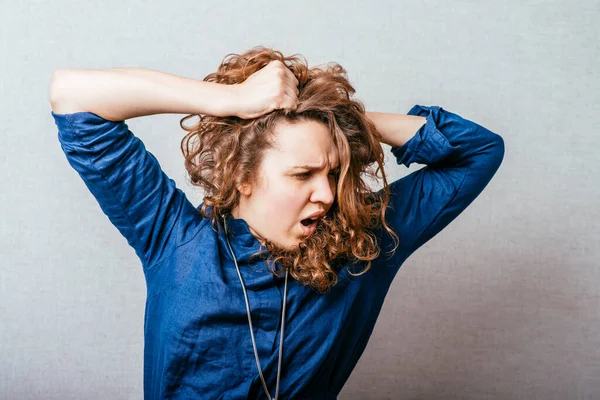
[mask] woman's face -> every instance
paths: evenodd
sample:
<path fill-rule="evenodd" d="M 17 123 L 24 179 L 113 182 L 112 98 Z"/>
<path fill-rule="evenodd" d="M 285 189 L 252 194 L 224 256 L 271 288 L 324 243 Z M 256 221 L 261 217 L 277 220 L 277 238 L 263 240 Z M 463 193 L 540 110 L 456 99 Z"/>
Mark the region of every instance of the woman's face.
<path fill-rule="evenodd" d="M 322 211 L 326 214 L 334 201 L 336 186 L 336 172 L 339 168 L 339 158 L 331 133 L 325 124 L 315 121 L 300 121 L 292 122 L 279 122 L 275 129 L 275 142 L 273 148 L 266 150 L 259 171 L 256 184 L 237 187 L 240 192 L 240 204 L 231 211 L 234 218 L 242 218 L 247 222 L 253 234 L 263 236 L 278 246 L 284 248 L 290 248 L 298 244 L 302 238 L 308 234 L 301 221 L 316 212 Z"/>

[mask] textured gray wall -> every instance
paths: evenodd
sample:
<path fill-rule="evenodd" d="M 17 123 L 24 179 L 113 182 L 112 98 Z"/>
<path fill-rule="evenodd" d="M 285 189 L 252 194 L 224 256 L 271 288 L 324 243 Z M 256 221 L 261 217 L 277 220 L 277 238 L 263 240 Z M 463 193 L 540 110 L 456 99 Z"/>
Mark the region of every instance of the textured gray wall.
<path fill-rule="evenodd" d="M 214 71 L 227 52 L 240 53 L 258 44 L 273 47 L 287 54 L 302 53 L 312 66 L 334 60 L 346 67 L 359 97 L 371 111 L 406 113 L 413 104 L 440 105 L 504 136 L 506 152 L 503 164 L 489 186 L 460 217 L 406 261 L 393 284 L 368 347 L 339 398 L 350 399 L 600 399 L 600 266 L 599 181 L 600 149 L 599 5 L 597 1 L 463 1 L 295 2 L 240 1 L 216 2 L 134 2 L 110 0 L 95 2 L 25 0 L 3 4 L 0 18 L 1 152 L 0 299 L 0 399 L 141 399 L 145 286 L 138 258 L 106 217 L 61 152 L 47 97 L 51 71 L 60 68 L 146 67 L 200 79 Z M 183 133 L 178 125 L 180 115 L 162 115 L 129 120 L 130 127 L 196 205 L 202 194 L 186 183 L 179 143 Z M 391 162 L 386 166 L 392 180 L 422 167 L 403 168 Z"/>

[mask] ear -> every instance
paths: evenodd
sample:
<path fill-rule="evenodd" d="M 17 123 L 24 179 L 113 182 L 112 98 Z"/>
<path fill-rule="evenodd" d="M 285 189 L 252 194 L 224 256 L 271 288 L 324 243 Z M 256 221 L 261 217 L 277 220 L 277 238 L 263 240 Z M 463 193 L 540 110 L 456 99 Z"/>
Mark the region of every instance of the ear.
<path fill-rule="evenodd" d="M 237 189 L 242 195 L 246 196 L 250 196 L 252 192 L 252 189 L 250 184 L 244 183 L 246 184 L 239 185 L 238 184 Z"/>

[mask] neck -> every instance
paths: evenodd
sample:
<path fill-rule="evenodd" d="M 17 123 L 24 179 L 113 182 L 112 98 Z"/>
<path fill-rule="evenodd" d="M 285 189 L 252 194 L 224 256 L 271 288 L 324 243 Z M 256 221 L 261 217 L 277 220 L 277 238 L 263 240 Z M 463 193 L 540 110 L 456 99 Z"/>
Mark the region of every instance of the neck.
<path fill-rule="evenodd" d="M 233 218 L 238 219 L 243 219 L 248 225 L 249 229 L 254 236 L 258 236 L 258 233 L 252 228 L 250 224 L 251 222 L 249 218 L 248 217 L 249 213 L 248 212 L 244 212 L 245 208 L 241 204 L 237 204 L 231 211 L 231 214 Z"/>

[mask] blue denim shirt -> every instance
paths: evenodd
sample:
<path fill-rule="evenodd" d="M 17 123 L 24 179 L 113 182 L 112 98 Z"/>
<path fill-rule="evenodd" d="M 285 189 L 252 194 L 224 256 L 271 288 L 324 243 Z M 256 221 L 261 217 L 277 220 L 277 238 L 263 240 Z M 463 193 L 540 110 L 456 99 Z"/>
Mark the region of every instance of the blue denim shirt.
<path fill-rule="evenodd" d="M 56 114 L 52 112 L 58 129 L 58 139 L 70 165 L 75 169 L 112 223 L 126 239 L 140 259 L 147 289 L 144 325 L 144 393 L 146 399 L 266 399 L 255 362 L 242 288 L 222 230 L 212 230 L 210 220 L 201 217 L 198 209 L 162 170 L 158 161 L 129 129 L 125 121 L 108 121 L 90 112 Z M 407 166 L 414 162 L 426 166 L 389 184 L 392 193 L 386 219 L 400 238 L 400 246 L 391 257 L 387 252 L 394 244 L 384 229 L 377 235 L 383 251 L 367 273 L 352 277 L 344 267 L 339 274 L 339 283 L 323 296 L 289 278 L 280 390 L 280 398 L 335 399 L 364 351 L 393 278 L 405 260 L 458 216 L 483 190 L 499 168 L 504 156 L 504 142 L 500 135 L 440 107 L 415 105 L 407 114 L 426 117 L 426 122 L 407 143 L 391 150 L 398 163 Z M 280 320 L 283 294 L 283 278 L 277 278 L 267 271 L 264 257 L 249 263 L 249 257 L 260 248 L 246 221 L 229 216 L 231 240 L 247 288 L 259 358 L 269 390 L 274 395 L 278 357 Z"/>

